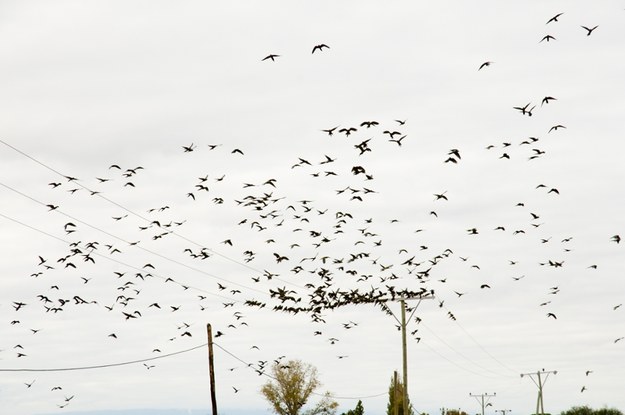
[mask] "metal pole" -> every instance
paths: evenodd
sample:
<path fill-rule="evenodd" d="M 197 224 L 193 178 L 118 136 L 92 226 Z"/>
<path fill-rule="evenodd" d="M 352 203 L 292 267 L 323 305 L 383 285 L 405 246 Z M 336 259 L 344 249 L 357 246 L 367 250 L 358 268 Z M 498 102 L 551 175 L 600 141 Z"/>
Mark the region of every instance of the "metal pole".
<path fill-rule="evenodd" d="M 212 410 L 212 415 L 217 415 L 217 407 L 216 398 L 215 383 L 213 353 L 212 328 L 211 330 L 211 324 L 207 324 L 208 349 L 209 371 L 209 376 L 211 396 Z"/>

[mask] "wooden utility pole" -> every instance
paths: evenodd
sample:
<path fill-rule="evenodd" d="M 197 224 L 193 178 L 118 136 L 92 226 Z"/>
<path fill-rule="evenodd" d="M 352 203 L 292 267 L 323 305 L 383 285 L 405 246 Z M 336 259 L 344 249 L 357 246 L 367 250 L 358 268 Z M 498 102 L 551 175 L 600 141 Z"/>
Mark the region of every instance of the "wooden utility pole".
<path fill-rule="evenodd" d="M 406 325 L 406 304 L 404 299 L 402 298 L 400 302 L 401 306 L 401 321 L 402 343 L 402 352 L 403 374 L 403 415 L 409 415 L 408 406 L 408 385 L 407 362 L 407 356 Z"/>
<path fill-rule="evenodd" d="M 213 354 L 213 349 L 212 332 L 211 325 L 207 323 L 208 350 L 209 370 L 209 376 L 211 396 L 212 410 L 212 415 L 217 415 L 217 406 L 216 400 L 215 381 L 214 371 Z"/>
<path fill-rule="evenodd" d="M 386 304 L 388 302 L 393 302 L 398 300 L 394 296 L 390 299 L 383 299 L 379 298 L 375 300 L 375 303 L 382 306 L 384 310 L 390 314 L 400 326 L 402 337 L 402 349 L 403 395 L 403 401 L 402 403 L 403 415 L 410 415 L 410 409 L 408 401 L 408 374 L 407 370 L 408 366 L 407 361 L 407 343 L 406 338 L 407 324 L 412 318 L 421 300 L 428 299 L 434 299 L 433 290 L 431 293 L 409 297 L 402 297 L 398 299 L 401 304 L 401 315 L 399 320 Z M 412 300 L 414 299 L 419 301 L 412 311 L 412 312 L 407 321 L 406 316 L 406 300 Z"/>

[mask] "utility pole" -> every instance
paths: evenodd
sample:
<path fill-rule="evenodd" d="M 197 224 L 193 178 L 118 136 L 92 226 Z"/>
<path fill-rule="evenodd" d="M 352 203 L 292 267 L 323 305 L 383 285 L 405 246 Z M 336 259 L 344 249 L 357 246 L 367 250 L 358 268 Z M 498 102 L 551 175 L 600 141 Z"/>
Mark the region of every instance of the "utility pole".
<path fill-rule="evenodd" d="M 488 404 L 489 398 L 497 396 L 496 395 L 496 393 L 490 394 L 486 393 L 480 394 L 474 394 L 470 393 L 469 395 L 476 398 L 481 405 L 481 415 L 484 415 L 485 409 L 485 405 Z M 485 402 L 485 398 L 487 398 L 486 400 Z"/>
<path fill-rule="evenodd" d="M 509 409 L 501 409 L 499 410 L 495 410 L 495 412 L 500 412 L 503 414 L 501 415 L 506 415 L 507 412 L 511 412 L 511 410 Z"/>
<path fill-rule="evenodd" d="M 408 394 L 407 346 L 406 335 L 408 322 L 411 320 L 421 300 L 428 299 L 434 299 L 433 295 L 426 294 L 413 297 L 402 297 L 399 299 L 401 307 L 401 315 L 399 320 L 392 312 L 385 303 L 391 301 L 397 301 L 394 299 L 377 299 L 376 302 L 382 305 L 383 309 L 389 313 L 400 325 L 400 329 L 402 333 L 402 352 L 403 384 L 402 404 L 403 414 L 401 415 L 409 415 Z M 419 301 L 413 310 L 411 315 L 406 320 L 406 303 L 405 301 L 410 299 L 418 299 Z"/>
<path fill-rule="evenodd" d="M 207 324 L 208 349 L 209 371 L 210 391 L 211 393 L 212 415 L 217 415 L 216 393 L 215 388 L 214 364 L 213 361 L 213 351 L 212 330 L 211 325 Z"/>
<path fill-rule="evenodd" d="M 537 385 L 538 389 L 538 395 L 536 407 L 536 415 L 540 414 L 544 414 L 543 392 L 543 388 L 549 374 L 557 374 L 557 371 L 546 371 L 542 369 L 534 373 L 526 373 L 519 375 L 522 377 L 529 376 L 532 381 Z M 543 379 L 540 375 L 545 375 Z M 534 377 L 535 374 L 536 380 Z"/>
<path fill-rule="evenodd" d="M 409 415 L 408 408 L 408 387 L 407 364 L 407 356 L 406 325 L 406 306 L 405 301 L 403 298 L 400 300 L 401 308 L 401 320 L 402 342 L 402 351 L 403 373 L 403 415 Z"/>

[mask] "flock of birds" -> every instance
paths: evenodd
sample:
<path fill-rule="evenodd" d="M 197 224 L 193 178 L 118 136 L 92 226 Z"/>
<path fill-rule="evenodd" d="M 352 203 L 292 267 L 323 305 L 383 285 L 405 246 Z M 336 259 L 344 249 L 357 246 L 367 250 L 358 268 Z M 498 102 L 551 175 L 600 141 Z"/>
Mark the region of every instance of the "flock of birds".
<path fill-rule="evenodd" d="M 86 194 L 116 204 L 121 212 L 107 220 L 113 224 L 130 222 L 136 238 L 130 240 L 108 230 L 109 224 L 94 225 L 68 215 L 71 208 L 57 202 L 38 201 L 46 212 L 62 216 L 57 233 L 71 239 L 64 253 L 36 253 L 29 283 L 41 291 L 29 298 L 10 299 L 12 326 L 31 325 L 24 331 L 38 337 L 49 320 L 77 309 L 87 307 L 114 316 L 123 324 L 138 322 L 143 318 L 182 312 L 192 307 L 200 322 L 206 317 L 199 313 L 217 306 L 230 312 L 228 321 L 219 322 L 214 338 L 218 339 L 235 330 L 249 327 L 247 316 L 250 309 L 265 309 L 280 313 L 307 315 L 315 326 L 310 334 L 334 346 L 341 340 L 334 334 L 327 334 L 323 326 L 328 312 L 347 306 L 369 304 L 391 314 L 388 303 L 404 298 L 433 298 L 451 321 L 457 319 L 456 313 L 446 306 L 470 294 L 447 287 L 454 284 L 438 272 L 440 265 L 455 261 L 479 272 L 481 266 L 451 246 L 438 250 L 427 245 L 421 229 L 409 230 L 420 238 L 414 245 L 397 248 L 391 256 L 386 249 L 388 233 L 403 231 L 402 219 L 381 220 L 367 215 L 367 203 L 385 192 L 376 187 L 377 170 L 367 164 L 377 146 L 386 146 L 387 151 L 399 151 L 409 146 L 408 120 L 401 118 L 385 121 L 371 119 L 319 129 L 320 139 L 342 140 L 341 153 L 297 156 L 285 166 L 288 176 L 321 181 L 326 190 L 324 202 L 295 198 L 280 189 L 284 177 L 267 177 L 243 183 L 230 183 L 227 171 L 190 178 L 187 189 L 180 189 L 176 203 L 146 208 L 145 213 L 138 213 L 107 197 L 111 185 L 131 190 L 139 189 L 138 180 L 150 170 L 148 166 L 123 167 L 115 162 L 93 180 L 94 186 L 85 185 L 86 180 L 70 175 L 55 176 L 48 184 L 50 189 L 77 197 Z M 196 270 L 222 256 L 247 271 L 247 281 L 221 276 L 206 293 L 205 283 L 200 287 L 160 271 L 157 260 L 170 259 L 151 248 L 163 240 L 177 239 L 187 244 L 180 253 L 195 265 L 185 267 Z M 176 217 L 179 207 L 194 204 L 205 210 L 210 205 L 240 213 L 240 219 L 233 224 L 245 237 L 229 237 L 216 243 L 219 248 L 213 249 L 184 237 L 186 219 Z M 506 222 L 485 230 L 470 226 L 462 231 L 472 238 L 487 232 L 536 235 L 539 244 L 552 243 L 552 236 L 537 235 L 543 223 L 540 214 L 520 202 L 513 208 L 526 211 L 527 227 L 510 230 Z M 179 148 L 183 157 L 191 157 L 199 153 L 213 154 L 218 158 L 246 158 L 244 148 L 227 148 L 227 144 L 190 143 Z M 18 342 L 2 339 L 0 355 L 5 363 L 13 357 L 23 363 L 39 350 L 30 350 L 27 336 Z M 169 342 L 194 337 L 196 322 L 181 322 L 163 344 L 155 344 L 150 351 L 157 356 Z M 105 276 L 97 269 L 131 251 L 151 259 L 132 265 L 114 262 L 117 269 Z M 546 94 L 539 103 L 528 102 L 512 108 L 522 116 L 532 117 L 534 112 L 559 100 Z M 530 136 L 513 147 L 528 147 L 527 160 L 547 157 L 538 137 Z M 447 168 L 459 168 L 464 161 L 461 148 L 452 148 L 440 154 L 440 163 Z M 61 396 L 67 387 L 57 384 L 45 386 L 57 395 L 56 406 L 64 408 L 74 401 L 74 394 Z M 426 215 L 437 219 L 436 204 L 451 203 L 454 195 L 445 190 L 432 194 L 432 209 Z M 156 285 L 187 295 L 187 302 L 171 302 L 164 293 L 150 296 Z M 269 364 L 283 364 L 284 356 L 250 362 L 249 367 L 261 376 Z M 92 298 L 84 288 L 104 277 L 111 288 Z M 487 145 L 486 151 L 500 148 L 499 160 L 511 160 L 513 142 L 503 142 L 501 146 Z M 566 261 L 561 258 L 540 259 L 539 266 L 547 268 L 563 268 Z M 544 192 L 546 197 L 557 197 L 560 193 L 557 187 L 538 183 L 534 190 Z M 558 320 L 556 309 L 550 309 L 551 299 L 539 304 L 547 319 Z M 38 309 L 37 318 L 21 321 L 24 309 Z M 566 255 L 573 237 L 564 234 L 559 240 Z M 556 134 L 567 127 L 555 122 L 544 134 Z M 119 338 L 118 332 L 103 332 L 103 340 L 114 342 Z M 312 47 L 312 55 L 331 49 L 325 43 Z M 361 323 L 350 320 L 341 324 L 346 331 L 356 328 Z M 562 287 L 552 286 L 545 292 L 548 297 L 556 296 Z M 606 243 L 621 243 L 620 234 L 605 237 Z M 94 230 L 104 235 L 101 239 L 83 239 Z M 261 60 L 276 62 L 282 55 L 271 53 Z M 39 385 L 36 378 L 23 384 L 30 391 Z M 238 189 L 239 197 L 228 198 L 227 187 Z M 476 288 L 490 290 L 492 281 L 482 281 Z M 558 22 L 564 13 L 558 13 L 546 22 L 551 25 Z M 478 66 L 478 72 L 490 67 L 494 62 L 487 61 Z M 418 328 L 410 333 L 416 341 L 422 340 Z M 597 28 L 581 26 L 589 37 Z M 551 42 L 557 38 L 547 34 L 540 41 Z M 512 276 L 513 285 L 526 277 Z M 73 279 L 71 284 L 60 277 L 69 275 Z M 146 371 L 157 367 L 143 362 Z M 598 264 L 590 264 L 588 269 L 598 269 Z M 615 312 L 622 304 L 610 305 Z M 249 350 L 260 350 L 260 346 L 252 345 Z M 345 359 L 349 355 L 339 354 L 337 359 Z M 221 298 L 217 305 L 210 297 Z M 235 385 L 233 394 L 241 389 Z"/>

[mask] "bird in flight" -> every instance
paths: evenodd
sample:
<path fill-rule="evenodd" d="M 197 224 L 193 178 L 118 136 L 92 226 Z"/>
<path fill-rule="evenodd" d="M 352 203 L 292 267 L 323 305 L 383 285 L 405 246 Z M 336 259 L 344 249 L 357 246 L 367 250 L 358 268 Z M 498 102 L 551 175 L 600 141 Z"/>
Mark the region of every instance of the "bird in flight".
<path fill-rule="evenodd" d="M 539 43 L 544 42 L 542 41 L 546 41 L 548 42 L 552 40 L 556 40 L 556 38 L 550 35 L 547 35 L 545 36 L 541 39 Z"/>
<path fill-rule="evenodd" d="M 339 126 L 329 129 L 325 129 L 321 131 L 328 133 L 327 134 L 330 136 L 332 136 L 334 132 L 338 127 Z"/>
<path fill-rule="evenodd" d="M 546 23 L 547 24 L 551 23 L 552 22 L 558 22 L 558 18 L 565 13 L 559 13 L 549 19 Z"/>
<path fill-rule="evenodd" d="M 270 60 L 275 61 L 275 58 L 280 57 L 280 55 L 274 54 L 270 54 L 268 55 L 261 60 L 264 61 L 270 59 Z"/>
<path fill-rule="evenodd" d="M 548 104 L 551 100 L 556 100 L 556 98 L 549 96 L 547 96 L 542 99 L 541 106 L 544 104 Z"/>
<path fill-rule="evenodd" d="M 312 50 L 312 54 L 314 54 L 316 50 L 320 51 L 323 51 L 323 48 L 328 48 L 329 50 L 329 46 L 325 44 L 318 44 L 320 45 L 315 45 Z"/>
<path fill-rule="evenodd" d="M 560 128 L 567 128 L 563 125 L 560 124 L 556 125 L 555 125 L 550 128 L 548 132 L 549 134 L 552 131 L 556 131 Z"/>
<path fill-rule="evenodd" d="M 344 133 L 347 137 L 353 132 L 357 131 L 357 129 L 353 127 L 349 127 L 351 128 L 343 128 L 338 131 Z"/>
<path fill-rule="evenodd" d="M 532 116 L 530 115 L 532 114 L 531 112 L 535 107 L 535 106 L 528 110 L 529 105 L 531 105 L 531 103 L 529 103 L 522 107 L 518 106 L 512 108 L 518 110 L 524 115 Z"/>
<path fill-rule="evenodd" d="M 373 126 L 377 126 L 379 123 L 376 121 L 363 121 L 360 125 L 361 127 L 366 126 L 368 128 L 372 127 Z"/>
<path fill-rule="evenodd" d="M 488 67 L 489 66 L 493 63 L 495 63 L 491 61 L 487 61 L 483 63 L 479 66 L 478 71 L 484 68 L 484 67 Z"/>
<path fill-rule="evenodd" d="M 585 26 L 582 25 L 581 27 L 587 31 L 586 35 L 589 36 L 590 36 L 593 31 L 599 26 L 597 25 L 592 28 L 589 28 Z"/>

